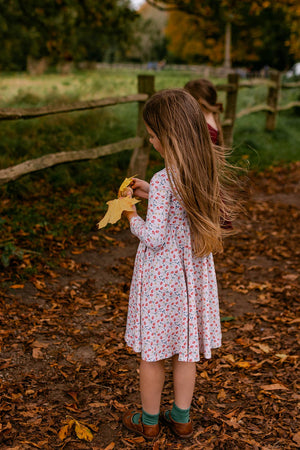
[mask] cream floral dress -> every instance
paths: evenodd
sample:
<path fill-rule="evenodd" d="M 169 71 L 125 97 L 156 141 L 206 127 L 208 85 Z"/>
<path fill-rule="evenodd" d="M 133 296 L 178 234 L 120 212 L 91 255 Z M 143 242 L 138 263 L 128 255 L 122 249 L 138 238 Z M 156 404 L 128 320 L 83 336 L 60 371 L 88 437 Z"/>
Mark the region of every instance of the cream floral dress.
<path fill-rule="evenodd" d="M 145 222 L 140 216 L 132 218 L 130 224 L 131 232 L 140 239 L 131 286 L 125 339 L 127 344 L 136 352 L 140 352 L 144 361 L 157 361 L 179 354 L 179 360 L 188 362 L 199 361 L 201 352 L 205 358 L 211 358 L 211 349 L 221 347 L 221 334 L 217 285 L 212 253 L 202 258 L 195 258 L 192 253 L 190 228 L 186 213 L 172 192 L 166 169 L 164 169 L 153 176 L 150 185 L 147 216 Z"/>

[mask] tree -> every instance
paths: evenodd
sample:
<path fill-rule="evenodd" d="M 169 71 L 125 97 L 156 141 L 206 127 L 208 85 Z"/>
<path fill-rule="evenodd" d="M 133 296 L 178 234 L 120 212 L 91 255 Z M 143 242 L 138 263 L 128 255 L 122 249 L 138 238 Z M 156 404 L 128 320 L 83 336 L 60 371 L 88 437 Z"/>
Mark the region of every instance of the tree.
<path fill-rule="evenodd" d="M 166 57 L 167 50 L 166 46 L 167 44 L 165 34 L 165 29 L 168 18 L 168 14 L 160 11 L 152 7 L 145 2 L 138 11 L 139 19 L 135 21 L 134 42 L 129 48 L 126 54 L 129 59 L 145 62 L 154 61 L 160 61 Z"/>
<path fill-rule="evenodd" d="M 258 0 L 208 0 L 147 0 L 147 3 L 160 9 L 171 13 L 168 30 L 170 38 L 177 42 L 177 50 L 181 48 L 182 53 L 178 52 L 181 57 L 187 55 L 190 60 L 195 58 L 195 53 L 191 52 L 192 45 L 204 53 L 197 53 L 198 58 L 212 60 L 220 63 L 220 51 L 223 46 L 224 56 L 224 67 L 231 67 L 231 55 L 235 61 L 256 61 L 260 50 L 264 45 L 264 37 L 268 37 L 263 33 L 265 22 L 271 12 L 273 17 L 281 15 L 281 23 L 279 29 L 275 25 L 273 36 L 280 30 L 280 46 L 285 45 L 285 50 L 295 57 L 299 56 L 299 41 L 300 29 L 299 25 L 300 11 L 297 0 L 280 0 L 275 2 Z M 175 22 L 182 24 L 177 29 L 177 36 L 175 36 Z M 183 35 L 183 30 L 188 31 L 188 37 Z M 242 46 L 246 50 L 243 58 L 242 51 Z M 231 39 L 233 43 L 233 51 L 231 51 Z M 191 39 L 193 43 L 183 42 Z M 285 41 L 281 42 L 284 35 Z M 194 29 L 194 37 L 191 36 Z M 173 45 L 171 42 L 171 50 Z M 271 23 L 269 18 L 270 28 Z"/>
<path fill-rule="evenodd" d="M 137 18 L 137 14 L 130 6 L 129 0 L 104 0 L 100 2 L 96 0 L 25 0 L 0 0 L 0 37 L 4 45 L 4 51 L 0 57 L 0 63 L 2 67 L 20 68 L 24 69 L 26 65 L 26 59 L 28 55 L 38 59 L 46 55 L 54 62 L 66 59 L 79 60 L 83 58 L 88 59 L 102 60 L 108 55 L 113 59 L 118 53 L 122 54 L 133 33 L 132 23 Z"/>

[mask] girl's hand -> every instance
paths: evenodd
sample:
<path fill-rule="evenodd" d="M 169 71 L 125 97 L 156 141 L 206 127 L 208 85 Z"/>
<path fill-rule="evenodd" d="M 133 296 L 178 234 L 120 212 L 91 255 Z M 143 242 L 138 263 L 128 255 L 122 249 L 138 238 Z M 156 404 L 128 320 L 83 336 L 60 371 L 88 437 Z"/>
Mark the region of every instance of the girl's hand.
<path fill-rule="evenodd" d="M 130 223 L 131 218 L 138 215 L 137 213 L 136 206 L 134 205 L 132 205 L 132 211 L 127 211 L 125 210 L 123 211 L 123 215 L 125 215 L 129 221 Z M 133 194 L 133 189 L 129 187 L 124 191 L 124 192 L 122 196 L 124 197 L 128 197 L 132 198 Z"/>
<path fill-rule="evenodd" d="M 123 211 L 124 216 L 125 215 L 129 222 L 130 222 L 130 220 L 134 217 L 138 216 L 135 205 L 132 206 L 132 211 Z"/>
<path fill-rule="evenodd" d="M 149 191 L 150 187 L 149 183 L 143 180 L 141 180 L 137 178 L 133 178 L 133 180 L 130 186 L 133 190 L 134 191 L 134 195 L 140 198 L 143 198 L 148 199 L 149 195 Z"/>

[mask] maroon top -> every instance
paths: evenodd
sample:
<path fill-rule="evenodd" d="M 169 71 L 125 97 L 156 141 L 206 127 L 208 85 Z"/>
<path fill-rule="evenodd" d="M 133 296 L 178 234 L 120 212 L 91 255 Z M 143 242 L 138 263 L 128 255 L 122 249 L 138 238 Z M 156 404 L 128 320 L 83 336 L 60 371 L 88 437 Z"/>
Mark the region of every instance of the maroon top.
<path fill-rule="evenodd" d="M 207 122 L 208 129 L 211 139 L 213 143 L 213 144 L 218 145 L 219 143 L 219 134 L 218 130 L 214 128 L 209 124 Z"/>

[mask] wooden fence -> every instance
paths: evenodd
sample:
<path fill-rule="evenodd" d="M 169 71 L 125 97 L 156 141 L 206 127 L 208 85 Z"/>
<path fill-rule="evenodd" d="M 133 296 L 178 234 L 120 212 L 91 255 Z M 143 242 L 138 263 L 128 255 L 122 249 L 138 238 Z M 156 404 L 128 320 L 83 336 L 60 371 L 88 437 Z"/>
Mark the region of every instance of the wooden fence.
<path fill-rule="evenodd" d="M 0 185 L 15 180 L 24 175 L 60 164 L 74 161 L 94 159 L 129 149 L 133 149 L 133 151 L 128 170 L 128 174 L 138 173 L 142 179 L 145 175 L 151 146 L 148 141 L 142 117 L 142 112 L 145 102 L 155 91 L 155 77 L 151 75 L 138 75 L 138 94 L 129 96 L 105 98 L 100 100 L 80 102 L 56 107 L 50 107 L 19 109 L 0 109 L 0 121 L 7 120 L 29 119 L 38 117 L 75 111 L 95 109 L 113 105 L 134 102 L 138 102 L 137 136 L 124 140 L 103 146 L 85 150 L 53 153 L 0 170 Z M 269 80 L 263 79 L 244 81 L 239 81 L 239 74 L 228 74 L 227 84 L 216 85 L 217 91 L 226 91 L 226 98 L 224 115 L 222 125 L 224 136 L 225 145 L 231 147 L 235 120 L 248 114 L 266 110 L 266 129 L 271 131 L 275 129 L 278 111 L 286 110 L 300 105 L 300 101 L 291 102 L 283 106 L 278 106 L 279 94 L 282 88 L 300 87 L 300 82 L 281 84 L 279 72 L 272 72 Z M 268 89 L 266 104 L 257 105 L 236 112 L 237 101 L 239 89 L 246 87 L 254 87 L 262 84 L 266 85 Z"/>

